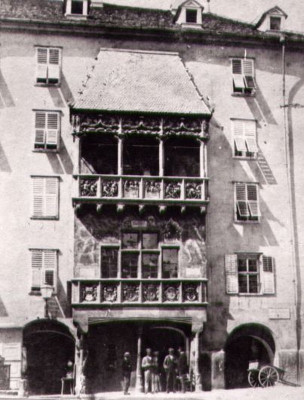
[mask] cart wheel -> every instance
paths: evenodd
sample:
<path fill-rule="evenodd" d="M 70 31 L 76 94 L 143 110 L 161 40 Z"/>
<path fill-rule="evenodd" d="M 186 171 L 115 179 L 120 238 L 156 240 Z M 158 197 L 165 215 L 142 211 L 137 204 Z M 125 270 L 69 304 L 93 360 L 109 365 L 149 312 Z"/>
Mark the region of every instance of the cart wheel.
<path fill-rule="evenodd" d="M 258 387 L 259 385 L 259 378 L 258 380 L 259 371 L 257 370 L 250 370 L 248 374 L 248 381 L 250 386 L 253 387 Z"/>
<path fill-rule="evenodd" d="M 265 387 L 274 386 L 275 384 L 279 379 L 279 375 L 276 369 L 277 368 L 275 368 L 271 366 L 265 366 L 261 368 L 258 378 L 260 383 L 262 387 Z"/>

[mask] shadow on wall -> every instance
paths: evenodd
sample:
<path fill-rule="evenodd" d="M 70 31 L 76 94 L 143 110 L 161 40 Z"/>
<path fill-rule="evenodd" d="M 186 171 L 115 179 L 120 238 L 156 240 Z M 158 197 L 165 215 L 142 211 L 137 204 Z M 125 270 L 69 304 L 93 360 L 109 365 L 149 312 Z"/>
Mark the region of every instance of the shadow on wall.
<path fill-rule="evenodd" d="M 15 105 L 13 98 L 5 81 L 3 75 L 0 70 L 0 108 L 10 107 L 14 107 Z"/>
<path fill-rule="evenodd" d="M 256 93 L 254 97 L 245 97 L 246 102 L 253 116 L 257 121 L 261 122 L 265 122 L 269 124 L 276 125 L 277 125 L 277 123 L 267 102 L 262 92 L 261 88 L 257 85 L 257 88 Z"/>
<path fill-rule="evenodd" d="M 5 172 L 12 172 L 12 171 L 9 164 L 8 160 L 1 144 L 0 142 L 0 171 Z"/>
<path fill-rule="evenodd" d="M 74 168 L 72 160 L 68 152 L 64 142 L 61 137 L 60 149 L 58 153 L 47 153 L 47 156 L 52 168 L 53 172 L 56 174 L 72 174 L 73 172 L 73 168 Z"/>
<path fill-rule="evenodd" d="M 0 317 L 7 317 L 8 315 L 6 308 L 1 298 L 0 299 Z"/>

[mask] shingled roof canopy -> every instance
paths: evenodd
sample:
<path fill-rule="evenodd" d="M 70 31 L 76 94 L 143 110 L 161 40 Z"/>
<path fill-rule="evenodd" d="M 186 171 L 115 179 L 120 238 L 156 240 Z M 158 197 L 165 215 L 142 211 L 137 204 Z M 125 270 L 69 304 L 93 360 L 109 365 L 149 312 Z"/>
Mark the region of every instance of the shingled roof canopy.
<path fill-rule="evenodd" d="M 210 115 L 210 111 L 200 96 L 177 53 L 120 50 L 114 49 L 101 49 L 96 62 L 93 66 L 91 74 L 82 92 L 76 100 L 73 108 L 80 110 L 92 110 L 122 112 L 134 112 L 167 114 L 200 115 Z"/>

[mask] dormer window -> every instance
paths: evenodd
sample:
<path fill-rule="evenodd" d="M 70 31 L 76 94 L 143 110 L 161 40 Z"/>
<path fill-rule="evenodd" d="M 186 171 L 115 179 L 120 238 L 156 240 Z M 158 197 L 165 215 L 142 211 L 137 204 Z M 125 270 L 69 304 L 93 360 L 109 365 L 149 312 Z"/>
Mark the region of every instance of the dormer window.
<path fill-rule="evenodd" d="M 66 16 L 79 17 L 86 17 L 88 14 L 88 4 L 89 0 L 67 0 L 66 7 Z"/>
<path fill-rule="evenodd" d="M 195 9 L 186 9 L 186 23 L 197 23 L 197 10 Z"/>
<path fill-rule="evenodd" d="M 272 30 L 279 31 L 281 27 L 281 17 L 274 16 L 270 16 L 270 30 Z"/>
<path fill-rule="evenodd" d="M 187 0 L 180 4 L 176 12 L 176 24 L 180 25 L 184 28 L 196 29 L 200 29 L 202 25 L 202 17 L 203 7 L 200 0 Z"/>

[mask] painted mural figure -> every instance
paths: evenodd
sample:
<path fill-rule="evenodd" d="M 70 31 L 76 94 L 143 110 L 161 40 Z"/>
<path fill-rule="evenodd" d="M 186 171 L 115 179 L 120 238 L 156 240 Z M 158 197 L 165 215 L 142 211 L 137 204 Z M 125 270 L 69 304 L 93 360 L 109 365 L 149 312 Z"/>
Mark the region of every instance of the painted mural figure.
<path fill-rule="evenodd" d="M 146 355 L 142 360 L 142 366 L 144 373 L 144 383 L 145 393 L 149 393 L 148 392 L 153 390 L 152 385 L 152 374 L 153 364 L 152 355 L 152 351 L 149 347 L 147 350 L 146 348 Z"/>
<path fill-rule="evenodd" d="M 168 349 L 168 354 L 165 358 L 163 364 L 164 369 L 166 374 L 166 392 L 169 393 L 171 389 L 175 394 L 176 388 L 176 373 L 177 361 L 175 356 L 174 355 L 174 351 L 173 347 Z"/>
<path fill-rule="evenodd" d="M 124 395 L 129 395 L 130 393 L 128 392 L 130 385 L 131 374 L 132 368 L 130 356 L 130 353 L 125 351 L 122 363 L 122 367 L 123 383 L 123 387 Z"/>

